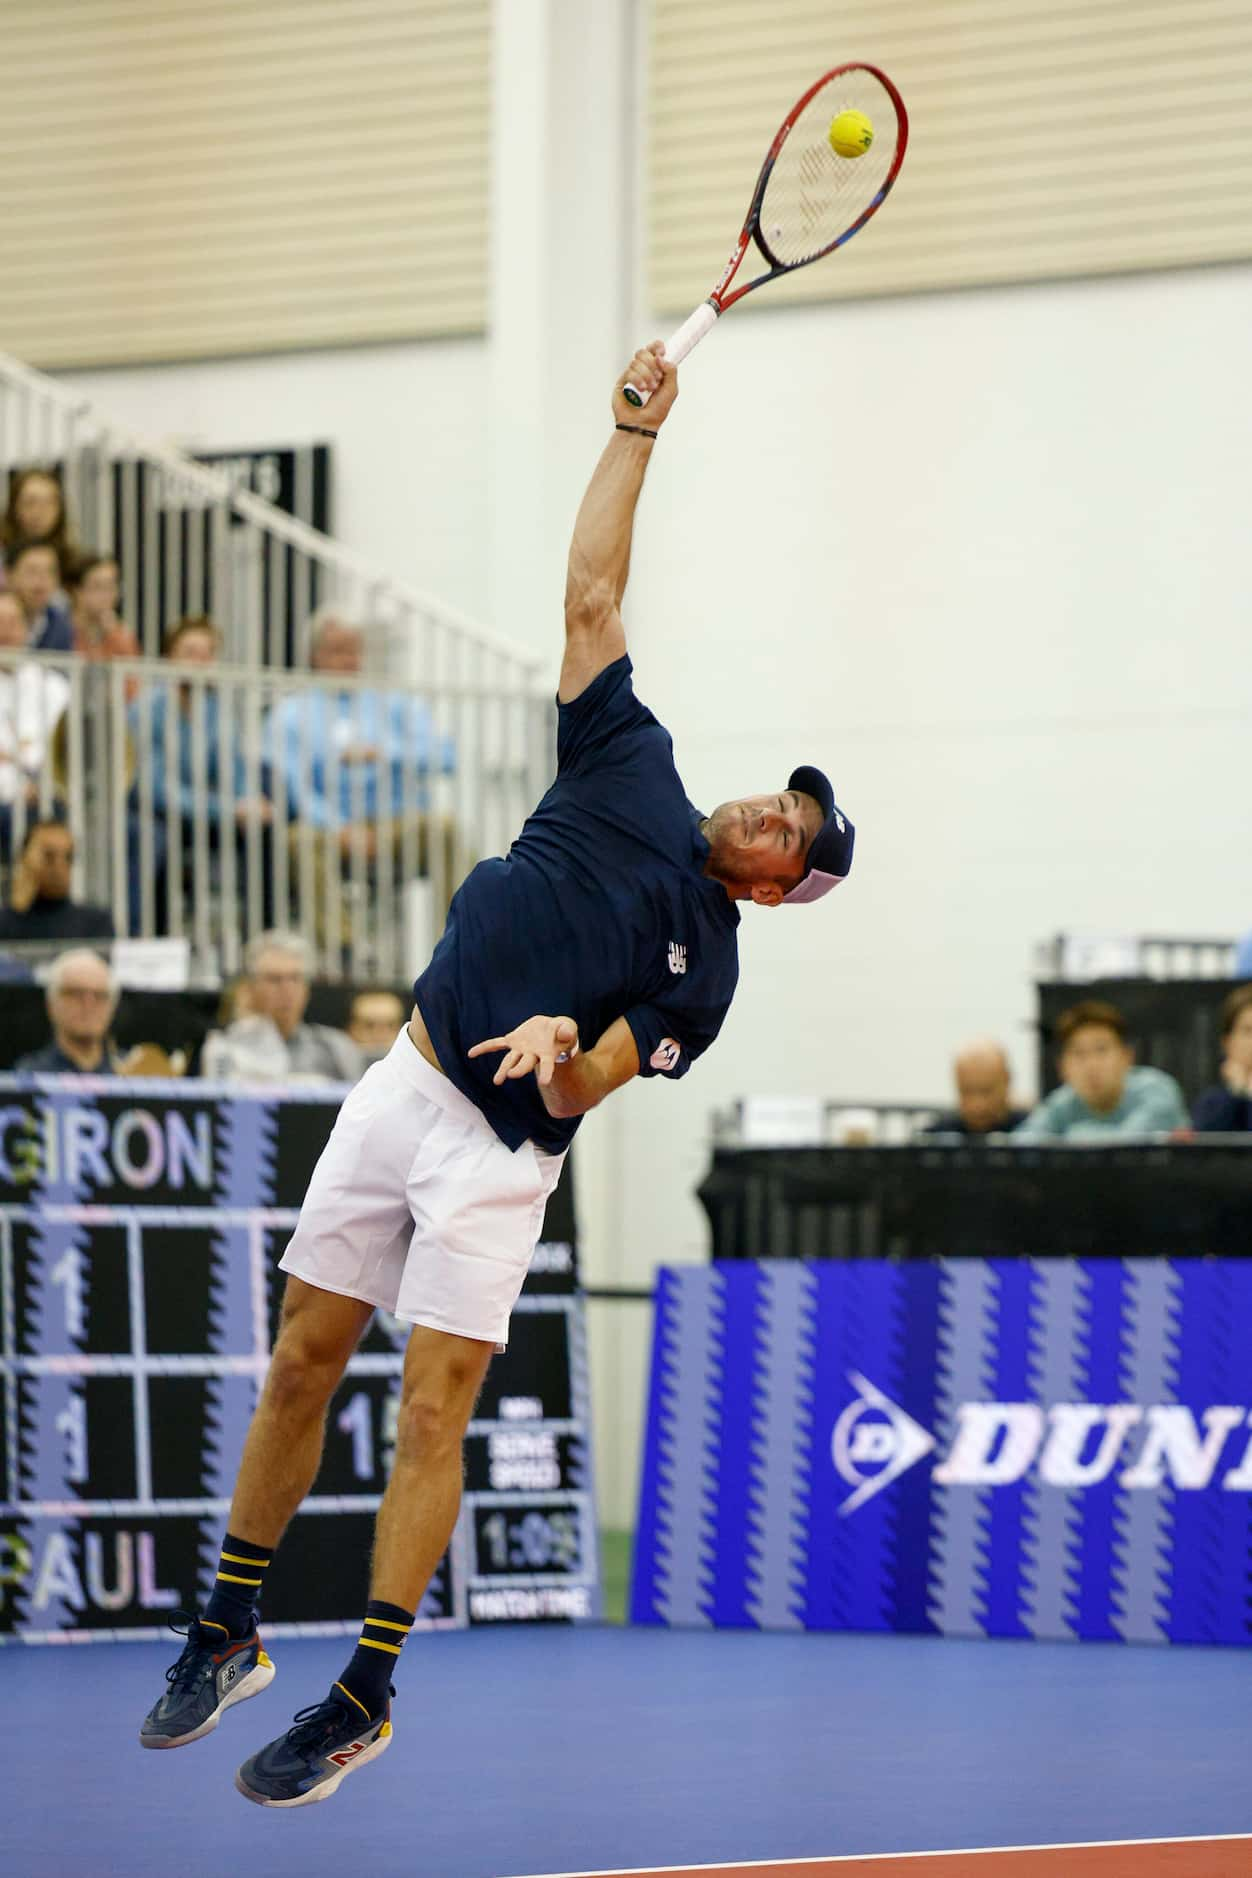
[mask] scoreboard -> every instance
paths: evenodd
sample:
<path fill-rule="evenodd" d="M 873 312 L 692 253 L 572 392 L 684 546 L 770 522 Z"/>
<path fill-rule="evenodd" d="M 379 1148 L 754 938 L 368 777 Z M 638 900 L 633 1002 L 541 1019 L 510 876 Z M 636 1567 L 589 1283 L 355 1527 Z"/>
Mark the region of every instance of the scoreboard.
<path fill-rule="evenodd" d="M 161 1634 L 172 1610 L 204 1605 L 212 1584 L 236 1467 L 275 1335 L 284 1279 L 278 1268 L 313 1167 L 335 1119 L 337 1103 L 325 1088 L 243 1092 L 206 1083 L 0 1077 L 0 1641 L 43 1642 Z M 600 1615 L 585 1338 L 568 1160 L 512 1322 L 508 1351 L 494 1358 L 466 1440 L 466 1493 L 456 1532 L 423 1600 L 417 1623 L 426 1629 L 509 1620 L 579 1621 Z M 376 1311 L 329 1410 L 322 1469 L 269 1569 L 264 1610 L 267 1631 L 319 1634 L 355 1630 L 366 1598 L 373 1519 L 391 1467 L 406 1326 Z"/>

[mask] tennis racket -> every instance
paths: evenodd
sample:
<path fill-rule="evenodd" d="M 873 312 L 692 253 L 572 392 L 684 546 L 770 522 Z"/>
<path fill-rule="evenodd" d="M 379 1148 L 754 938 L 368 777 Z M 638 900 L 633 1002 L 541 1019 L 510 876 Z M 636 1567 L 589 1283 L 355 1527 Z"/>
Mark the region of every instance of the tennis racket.
<path fill-rule="evenodd" d="M 875 66 L 854 63 L 835 67 L 809 88 L 782 122 L 761 168 L 737 245 L 715 289 L 665 343 L 665 358 L 676 365 L 685 359 L 728 307 L 759 287 L 834 252 L 860 230 L 884 202 L 899 173 L 907 147 L 908 121 L 904 104 L 893 82 Z M 859 111 L 869 118 L 874 134 L 871 148 L 854 158 L 837 155 L 828 134 L 834 119 L 847 110 Z M 731 290 L 731 285 L 751 243 L 765 260 L 766 271 Z M 643 407 L 649 395 L 627 383 L 623 394 L 632 405 Z"/>

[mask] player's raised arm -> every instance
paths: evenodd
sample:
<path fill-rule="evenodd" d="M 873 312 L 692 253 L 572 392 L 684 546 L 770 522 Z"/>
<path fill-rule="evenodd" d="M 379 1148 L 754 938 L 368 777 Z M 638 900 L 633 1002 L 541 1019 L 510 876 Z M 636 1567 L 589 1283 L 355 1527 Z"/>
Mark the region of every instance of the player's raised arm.
<path fill-rule="evenodd" d="M 596 467 L 578 513 L 569 554 L 565 603 L 566 646 L 558 692 L 562 703 L 574 699 L 604 667 L 623 655 L 627 647 L 619 609 L 628 576 L 634 514 L 654 439 L 646 433 L 659 431 L 677 395 L 677 369 L 664 361 L 661 341 L 638 351 L 613 388 L 612 408 L 615 425 L 631 427 L 614 431 Z M 645 412 L 626 401 L 622 389 L 628 381 L 651 392 Z"/>

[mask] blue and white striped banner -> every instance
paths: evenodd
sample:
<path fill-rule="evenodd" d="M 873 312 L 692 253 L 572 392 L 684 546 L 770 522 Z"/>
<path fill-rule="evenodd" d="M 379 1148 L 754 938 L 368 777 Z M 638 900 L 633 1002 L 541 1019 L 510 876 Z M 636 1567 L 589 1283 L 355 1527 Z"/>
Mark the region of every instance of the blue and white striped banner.
<path fill-rule="evenodd" d="M 648 1624 L 913 1631 L 943 1634 L 1249 1644 L 1252 1632 L 1252 1263 L 1216 1260 L 1013 1260 L 901 1265 L 872 1262 L 731 1264 L 661 1271 L 632 1601 L 633 1621 Z"/>

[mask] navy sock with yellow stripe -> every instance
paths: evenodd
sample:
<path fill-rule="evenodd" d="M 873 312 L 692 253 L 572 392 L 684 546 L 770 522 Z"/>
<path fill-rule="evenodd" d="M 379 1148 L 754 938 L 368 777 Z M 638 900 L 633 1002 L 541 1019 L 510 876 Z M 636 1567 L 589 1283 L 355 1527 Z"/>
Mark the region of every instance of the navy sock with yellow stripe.
<path fill-rule="evenodd" d="M 272 1554 L 272 1548 L 263 1548 L 228 1533 L 224 1539 L 213 1591 L 201 1621 L 222 1628 L 232 1637 L 246 1636 L 252 1628 L 266 1573 Z"/>
<path fill-rule="evenodd" d="M 338 1685 L 372 1719 L 381 1714 L 386 1707 L 391 1676 L 398 1656 L 414 1621 L 415 1614 L 381 1601 L 372 1601 L 368 1604 L 358 1645 Z"/>

